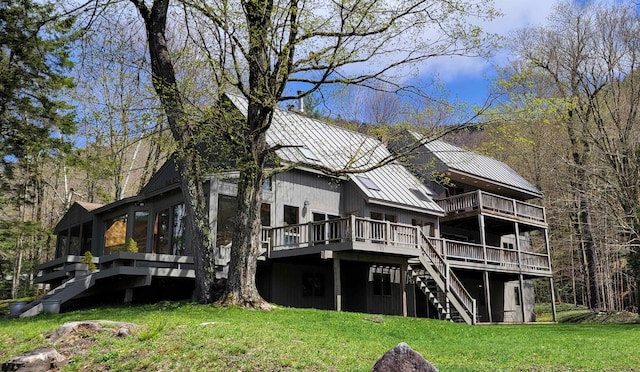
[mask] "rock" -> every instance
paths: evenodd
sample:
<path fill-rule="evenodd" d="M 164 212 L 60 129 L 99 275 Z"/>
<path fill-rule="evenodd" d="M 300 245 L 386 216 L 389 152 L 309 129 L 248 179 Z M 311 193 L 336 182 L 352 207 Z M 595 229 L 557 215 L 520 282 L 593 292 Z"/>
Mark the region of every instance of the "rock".
<path fill-rule="evenodd" d="M 117 337 L 125 337 L 131 334 L 131 330 L 136 327 L 138 327 L 138 325 L 132 323 L 118 322 L 103 320 L 94 320 L 90 321 L 77 321 L 65 323 L 57 329 L 47 334 L 45 338 L 55 345 L 73 336 L 82 336 L 94 334 L 97 332 L 108 332 Z"/>
<path fill-rule="evenodd" d="M 2 371 L 39 372 L 61 368 L 68 360 L 53 347 L 41 347 L 12 358 L 7 362 L 2 364 Z"/>
<path fill-rule="evenodd" d="M 415 351 L 406 343 L 402 342 L 388 351 L 377 361 L 372 370 L 372 372 L 438 372 L 437 368 L 422 357 L 419 353 Z"/>

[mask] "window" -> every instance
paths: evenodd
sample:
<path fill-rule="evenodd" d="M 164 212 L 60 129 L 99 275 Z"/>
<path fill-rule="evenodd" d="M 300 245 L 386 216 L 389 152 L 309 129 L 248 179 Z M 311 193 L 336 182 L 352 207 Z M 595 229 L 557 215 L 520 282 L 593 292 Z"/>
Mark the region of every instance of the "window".
<path fill-rule="evenodd" d="M 324 275 L 321 273 L 313 273 L 305 272 L 303 273 L 302 288 L 302 295 L 305 297 L 324 297 Z"/>
<path fill-rule="evenodd" d="M 515 303 L 516 306 L 520 306 L 521 304 L 520 294 L 520 290 L 518 286 L 514 287 L 514 291 Z"/>
<path fill-rule="evenodd" d="M 237 201 L 236 197 L 231 196 L 219 195 L 218 198 L 217 225 L 216 242 L 216 247 L 225 246 L 232 242 L 232 238 L 234 223 L 237 207 Z"/>
<path fill-rule="evenodd" d="M 264 191 L 272 191 L 272 180 L 269 176 L 269 178 L 264 179 L 263 183 L 262 188 Z"/>
<path fill-rule="evenodd" d="M 76 225 L 70 229 L 69 242 L 69 255 L 80 255 L 81 253 L 81 236 L 80 238 L 81 227 L 80 225 Z"/>
<path fill-rule="evenodd" d="M 149 216 L 149 212 L 145 211 L 136 211 L 134 214 L 134 220 L 133 235 L 132 237 L 137 244 L 138 252 L 142 253 L 146 252 L 147 237 Z"/>
<path fill-rule="evenodd" d="M 426 235 L 425 236 L 431 237 L 435 237 L 435 224 L 432 222 L 426 222 L 422 220 L 412 219 L 412 226 L 419 226 L 422 228 L 422 232 Z"/>
<path fill-rule="evenodd" d="M 299 208 L 297 207 L 285 205 L 284 208 L 284 221 L 285 225 L 284 232 L 284 244 L 288 245 L 295 244 L 299 243 L 300 231 L 300 226 L 297 226 L 299 222 Z"/>
<path fill-rule="evenodd" d="M 299 151 L 303 154 L 304 157 L 310 160 L 319 161 L 321 161 L 320 160 L 316 154 L 313 151 L 306 147 L 298 147 Z"/>
<path fill-rule="evenodd" d="M 373 275 L 373 295 L 391 295 L 391 277 L 390 273 L 375 272 Z"/>
<path fill-rule="evenodd" d="M 355 177 L 366 187 L 371 190 L 377 191 L 381 190 L 379 186 L 372 181 L 369 177 L 361 175 Z"/>
<path fill-rule="evenodd" d="M 66 256 L 68 253 L 68 236 L 69 230 L 65 230 L 58 233 L 57 246 L 57 253 L 56 258 L 59 257 Z"/>
<path fill-rule="evenodd" d="M 430 199 L 421 191 L 417 189 L 410 188 L 409 190 L 420 200 L 425 201 L 430 201 Z"/>
<path fill-rule="evenodd" d="M 169 254 L 169 232 L 170 211 L 168 208 L 156 213 L 155 217 L 154 228 L 154 248 L 153 252 L 159 254 Z"/>
<path fill-rule="evenodd" d="M 287 225 L 295 225 L 299 223 L 299 208 L 297 207 L 285 205 L 284 208 L 284 223 Z"/>
<path fill-rule="evenodd" d="M 105 221 L 105 229 L 104 240 L 105 244 L 104 249 L 104 254 L 108 254 L 116 252 L 122 251 L 125 245 L 126 239 L 126 232 L 127 228 L 128 214 L 124 214 L 112 218 Z"/>
<path fill-rule="evenodd" d="M 374 220 L 381 221 L 387 221 L 393 223 L 397 223 L 397 215 L 381 213 L 382 212 L 370 212 L 370 218 Z"/>
<path fill-rule="evenodd" d="M 261 206 L 261 212 L 260 210 L 261 216 L 261 220 L 262 226 L 271 226 L 271 205 L 264 202 Z"/>
<path fill-rule="evenodd" d="M 514 244 L 512 243 L 503 242 L 503 248 L 505 249 L 514 250 L 515 248 L 514 249 Z"/>

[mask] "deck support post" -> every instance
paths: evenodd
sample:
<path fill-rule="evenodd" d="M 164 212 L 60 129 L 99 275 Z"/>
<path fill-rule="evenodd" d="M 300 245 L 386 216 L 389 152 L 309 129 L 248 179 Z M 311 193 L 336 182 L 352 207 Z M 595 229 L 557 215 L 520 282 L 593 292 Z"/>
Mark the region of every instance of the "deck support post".
<path fill-rule="evenodd" d="M 400 282 L 401 286 L 402 306 L 402 313 L 404 317 L 407 317 L 408 313 L 407 306 L 407 296 L 406 285 L 407 279 L 406 281 L 407 271 L 408 261 L 406 261 L 400 265 Z"/>
<path fill-rule="evenodd" d="M 556 306 L 555 301 L 556 303 L 555 295 L 554 282 L 553 277 L 550 277 L 549 280 L 550 289 L 551 297 L 551 301 L 552 319 L 555 324 L 557 321 Z"/>
<path fill-rule="evenodd" d="M 488 317 L 489 322 L 491 323 L 493 322 L 492 317 L 492 312 L 491 299 L 489 283 L 489 275 L 488 271 L 484 271 L 483 274 L 485 293 L 485 305 Z"/>
<path fill-rule="evenodd" d="M 133 295 L 133 288 L 127 288 L 126 290 L 125 288 L 124 302 L 125 304 L 129 304 L 132 303 Z"/>
<path fill-rule="evenodd" d="M 342 311 L 342 303 L 341 286 L 340 259 L 334 256 L 333 262 L 334 284 L 335 308 L 336 311 Z"/>
<path fill-rule="evenodd" d="M 526 315 L 524 297 L 524 290 L 523 292 L 524 286 L 524 279 L 522 274 L 520 274 L 519 277 L 519 285 L 520 289 L 519 291 L 520 303 L 522 319 L 523 322 L 526 322 Z"/>
<path fill-rule="evenodd" d="M 478 220 L 480 233 L 480 243 L 482 244 L 484 265 L 487 265 L 487 258 L 488 260 L 487 253 L 486 237 L 485 226 L 485 221 L 484 216 L 481 212 L 478 216 Z"/>

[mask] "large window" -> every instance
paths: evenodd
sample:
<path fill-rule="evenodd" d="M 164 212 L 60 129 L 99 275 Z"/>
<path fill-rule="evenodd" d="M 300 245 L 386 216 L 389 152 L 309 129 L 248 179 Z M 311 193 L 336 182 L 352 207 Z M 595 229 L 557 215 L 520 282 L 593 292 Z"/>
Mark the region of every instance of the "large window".
<path fill-rule="evenodd" d="M 80 255 L 81 253 L 81 225 L 76 225 L 70 229 L 69 244 L 69 255 Z"/>
<path fill-rule="evenodd" d="M 169 254 L 169 236 L 170 210 L 168 208 L 156 213 L 155 217 L 154 228 L 154 248 L 153 252 L 159 254 Z"/>
<path fill-rule="evenodd" d="M 219 195 L 218 200 L 217 226 L 216 241 L 216 247 L 225 246 L 231 243 L 232 239 L 234 220 L 237 208 L 236 197 L 223 195 Z"/>
<path fill-rule="evenodd" d="M 105 245 L 104 253 L 108 254 L 124 250 L 123 249 L 126 241 L 126 232 L 127 228 L 128 214 L 123 214 L 107 220 L 105 222 L 105 233 L 104 237 Z"/>
<path fill-rule="evenodd" d="M 299 224 L 299 208 L 297 207 L 285 205 L 284 208 L 284 221 L 285 225 L 284 234 L 284 243 L 288 245 L 298 244 L 300 240 L 300 226 L 291 226 Z"/>
<path fill-rule="evenodd" d="M 147 240 L 148 227 L 149 221 L 149 212 L 145 211 L 136 211 L 134 214 L 134 224 L 132 237 L 137 244 L 138 252 L 142 253 L 146 252 Z"/>

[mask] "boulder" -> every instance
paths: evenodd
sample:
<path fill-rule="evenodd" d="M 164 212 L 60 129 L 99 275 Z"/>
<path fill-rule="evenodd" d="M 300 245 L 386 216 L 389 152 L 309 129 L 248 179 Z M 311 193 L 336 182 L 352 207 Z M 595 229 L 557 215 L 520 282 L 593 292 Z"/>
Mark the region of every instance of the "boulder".
<path fill-rule="evenodd" d="M 419 353 L 415 351 L 407 344 L 403 342 L 397 345 L 388 351 L 377 361 L 372 370 L 372 372 L 438 372 L 437 368 L 422 357 Z"/>
<path fill-rule="evenodd" d="M 2 364 L 2 371 L 38 372 L 58 369 L 67 363 L 67 359 L 54 348 L 52 347 L 41 347 L 12 358 L 7 362 Z"/>

